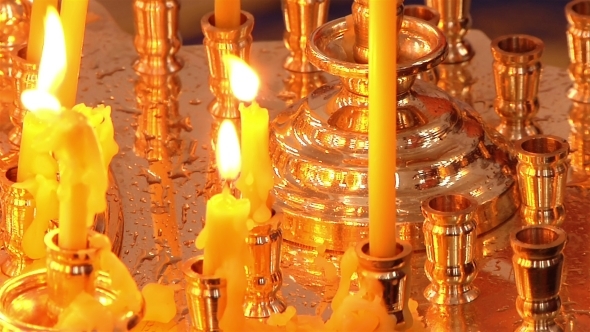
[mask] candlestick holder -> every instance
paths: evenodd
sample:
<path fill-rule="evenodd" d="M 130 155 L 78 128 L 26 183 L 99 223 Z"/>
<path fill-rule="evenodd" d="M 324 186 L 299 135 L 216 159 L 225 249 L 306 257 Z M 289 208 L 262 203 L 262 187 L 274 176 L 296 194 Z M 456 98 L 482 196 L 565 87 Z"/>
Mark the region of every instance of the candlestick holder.
<path fill-rule="evenodd" d="M 566 211 L 564 204 L 564 200 L 569 164 L 567 157 L 569 152 L 569 145 L 566 140 L 559 137 L 547 135 L 535 135 L 520 140 L 515 143 L 515 150 L 518 158 L 517 173 L 522 203 L 520 214 L 524 224 L 547 224 L 555 226 L 559 226 L 563 223 Z"/>
<path fill-rule="evenodd" d="M 215 20 L 214 13 L 210 13 L 204 16 L 201 21 L 202 30 L 205 37 L 203 43 L 207 53 L 210 73 L 209 80 L 209 86 L 215 98 L 208 106 L 208 110 L 213 116 L 223 118 L 239 118 L 238 101 L 232 94 L 229 82 L 229 71 L 223 60 L 224 55 L 234 55 L 239 57 L 248 63 L 249 59 L 251 45 L 253 40 L 251 34 L 254 23 L 254 17 L 248 12 L 242 11 L 241 16 L 241 25 L 235 29 L 223 29 L 215 27 Z"/>
<path fill-rule="evenodd" d="M 318 27 L 326 22 L 328 15 L 330 0 L 313 0 L 309 1 L 291 0 L 282 0 L 281 2 L 284 21 L 286 30 L 283 39 L 287 48 L 290 52 L 284 63 L 284 68 L 290 71 L 306 73 L 319 71 L 319 70 L 309 63 L 305 50 L 310 34 Z"/>
<path fill-rule="evenodd" d="M 567 235 L 562 229 L 546 225 L 535 225 L 524 227 L 511 232 L 510 241 L 514 254 L 512 259 L 518 295 L 516 302 L 516 308 L 524 322 L 515 330 L 521 332 L 542 331 L 563 331 L 565 330 L 554 321 L 561 309 L 560 291 L 564 257 L 562 252 L 565 246 Z"/>
<path fill-rule="evenodd" d="M 438 77 L 437 86 L 453 97 L 466 103 L 473 106 L 472 86 L 474 85 L 475 81 L 473 78 L 471 70 L 469 66 L 470 62 L 461 62 L 463 63 L 451 64 L 442 63 L 436 67 L 439 76 Z"/>
<path fill-rule="evenodd" d="M 133 68 L 140 73 L 154 75 L 163 75 L 178 72 L 183 66 L 182 61 L 175 56 L 182 44 L 180 33 L 178 28 L 180 4 L 178 0 L 134 0 L 133 5 L 135 32 L 134 44 L 139 57 L 133 64 Z"/>
<path fill-rule="evenodd" d="M 477 207 L 477 202 L 471 196 L 455 195 L 450 194 L 437 196 L 422 202 L 422 210 L 426 219 L 424 224 L 425 242 L 427 258 L 424 268 L 427 276 L 431 283 L 424 291 L 424 295 L 431 303 L 450 305 L 464 304 L 475 300 L 479 294 L 479 289 L 472 284 L 478 272 L 476 261 L 476 225 L 474 217 Z"/>
<path fill-rule="evenodd" d="M 568 52 L 570 60 L 570 64 L 568 68 L 570 76 L 573 82 L 573 86 L 568 92 L 568 98 L 579 102 L 590 103 L 590 59 L 586 55 L 590 50 L 590 15 L 590 1 L 586 0 L 570 1 L 565 7 L 565 15 L 568 22 L 568 28 L 566 32 L 568 47 Z"/>
<path fill-rule="evenodd" d="M 396 242 L 397 252 L 396 256 L 388 258 L 379 258 L 369 255 L 369 240 L 363 240 L 357 244 L 356 251 L 359 261 L 359 283 L 363 283 L 363 279 L 368 279 L 377 280 L 382 287 L 382 297 L 386 308 L 389 314 L 395 316 L 397 323 L 396 330 L 402 330 L 410 328 L 413 324 L 413 320 L 407 304 L 410 296 L 411 269 L 410 262 L 412 254 L 412 246 L 407 242 Z"/>
<path fill-rule="evenodd" d="M 246 269 L 248 284 L 244 306 L 245 316 L 251 318 L 267 318 L 273 313 L 278 313 L 282 312 L 287 308 L 283 301 L 277 294 L 282 285 L 283 280 L 280 266 L 281 260 L 282 233 L 281 229 L 282 213 L 276 213 L 273 209 L 273 215 L 269 221 L 263 225 L 254 227 L 250 232 L 246 240 L 253 260 L 251 265 L 247 265 Z"/>
<path fill-rule="evenodd" d="M 475 53 L 471 45 L 464 37 L 470 28 L 471 24 L 470 5 L 472 0 L 426 0 L 426 5 L 433 8 L 440 13 L 440 21 L 438 26 L 443 32 L 447 39 L 449 49 L 448 54 L 444 62 L 447 63 L 458 63 L 470 60 Z"/>
<path fill-rule="evenodd" d="M 20 147 L 20 142 L 24 117 L 27 111 L 21 100 L 21 95 L 24 90 L 36 88 L 37 84 L 38 69 L 38 64 L 26 61 L 27 45 L 14 49 L 11 55 L 13 82 L 14 100 L 14 107 L 9 109 L 9 115 L 11 122 L 14 126 L 8 136 L 11 143 Z"/>
<path fill-rule="evenodd" d="M 18 48 L 27 43 L 30 19 L 31 4 L 27 1 L 13 0 L 0 1 L 0 12 L 3 13 L 0 17 L 0 28 L 2 26 L 0 38 L 0 77 L 4 82 L 3 86 L 10 82 L 12 74 L 12 64 L 10 52 L 14 51 L 14 48 Z"/>
<path fill-rule="evenodd" d="M 404 15 L 421 19 L 436 27 L 440 20 L 440 14 L 433 8 L 423 5 L 405 5 L 404 8 Z M 416 77 L 418 79 L 435 84 L 438 82 L 439 76 L 438 70 L 438 66 L 431 69 L 417 74 Z"/>
<path fill-rule="evenodd" d="M 289 77 L 284 80 L 284 88 L 279 95 L 279 98 L 285 101 L 287 105 L 291 105 L 299 100 L 308 96 L 311 92 L 327 83 L 327 79 L 322 72 L 313 72 L 307 73 L 293 72 L 289 72 Z"/>
<path fill-rule="evenodd" d="M 496 129 L 510 140 L 518 140 L 524 137 L 539 134 L 540 130 L 533 124 L 532 119 L 537 113 L 539 109 L 539 102 L 537 97 L 542 67 L 540 60 L 544 47 L 543 42 L 538 38 L 527 35 L 509 35 L 499 37 L 493 40 L 491 46 L 494 61 L 493 66 L 496 95 L 494 106 L 496 113 L 500 116 L 501 122 Z"/>
<path fill-rule="evenodd" d="M 186 261 L 182 267 L 186 282 L 186 295 L 192 326 L 197 331 L 209 332 L 220 331 L 219 325 L 219 321 L 225 309 L 227 297 L 226 296 L 227 288 L 226 280 L 218 277 L 208 277 L 203 275 L 203 256 L 197 256 Z"/>

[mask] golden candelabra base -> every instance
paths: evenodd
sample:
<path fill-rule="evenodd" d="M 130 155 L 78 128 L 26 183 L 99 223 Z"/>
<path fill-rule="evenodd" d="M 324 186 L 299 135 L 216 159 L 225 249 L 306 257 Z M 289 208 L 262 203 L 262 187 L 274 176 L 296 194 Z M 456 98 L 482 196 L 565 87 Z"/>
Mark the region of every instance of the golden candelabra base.
<path fill-rule="evenodd" d="M 14 126 L 13 130 L 9 134 L 9 139 L 12 144 L 20 146 L 23 122 L 24 117 L 27 111 L 23 104 L 22 105 L 21 96 L 22 92 L 28 89 L 33 89 L 37 87 L 38 64 L 30 62 L 26 60 L 27 47 L 23 46 L 14 50 L 11 54 L 13 85 L 13 93 L 14 107 L 9 109 L 9 116 L 11 121 Z"/>

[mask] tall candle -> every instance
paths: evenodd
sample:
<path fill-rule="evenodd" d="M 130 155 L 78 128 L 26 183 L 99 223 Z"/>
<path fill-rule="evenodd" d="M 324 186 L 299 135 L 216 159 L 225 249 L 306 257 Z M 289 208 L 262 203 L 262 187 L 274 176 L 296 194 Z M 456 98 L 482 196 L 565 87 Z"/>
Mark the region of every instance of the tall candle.
<path fill-rule="evenodd" d="M 41 57 L 45 34 L 44 21 L 48 6 L 57 7 L 57 0 L 35 0 L 32 5 L 29 33 L 27 48 L 27 61 L 34 63 L 39 63 Z"/>
<path fill-rule="evenodd" d="M 369 232 L 370 254 L 376 257 L 393 257 L 396 253 L 396 151 L 397 146 L 396 133 L 396 101 L 397 35 L 397 29 L 395 15 L 398 1 L 392 0 L 369 0 L 369 111 L 369 151 L 368 178 L 369 200 Z"/>
<path fill-rule="evenodd" d="M 241 6 L 241 0 L 215 0 L 214 12 L 215 20 L 215 27 L 223 29 L 235 29 L 239 27 L 241 22 L 241 12 L 240 14 Z"/>

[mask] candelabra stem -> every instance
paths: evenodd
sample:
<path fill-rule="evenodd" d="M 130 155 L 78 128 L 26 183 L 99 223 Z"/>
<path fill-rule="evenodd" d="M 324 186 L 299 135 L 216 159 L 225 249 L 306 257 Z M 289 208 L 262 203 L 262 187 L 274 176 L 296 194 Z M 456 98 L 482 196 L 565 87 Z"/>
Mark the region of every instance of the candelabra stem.
<path fill-rule="evenodd" d="M 447 39 L 448 47 L 448 53 L 444 63 L 458 63 L 471 60 L 475 52 L 469 42 L 464 39 L 464 37 L 471 26 L 470 5 L 472 0 L 426 0 L 426 5 L 433 8 L 440 13 L 441 17 L 438 25 L 445 35 Z"/>
<path fill-rule="evenodd" d="M 568 28 L 566 32 L 570 62 L 568 69 L 570 77 L 573 81 L 573 86 L 568 92 L 568 98 L 572 99 L 579 102 L 590 103 L 590 59 L 587 55 L 590 51 L 590 0 L 578 0 L 569 2 L 565 7 L 565 13 L 568 24 Z"/>

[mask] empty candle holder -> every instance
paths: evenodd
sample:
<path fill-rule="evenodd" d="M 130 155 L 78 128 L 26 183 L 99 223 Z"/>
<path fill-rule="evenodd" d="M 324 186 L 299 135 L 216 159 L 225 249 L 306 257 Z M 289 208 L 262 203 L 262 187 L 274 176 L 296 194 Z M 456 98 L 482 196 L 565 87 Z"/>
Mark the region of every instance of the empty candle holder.
<path fill-rule="evenodd" d="M 38 72 L 39 67 L 37 63 L 33 63 L 26 60 L 27 47 L 23 46 L 14 50 L 11 55 L 13 82 L 13 93 L 14 107 L 9 108 L 9 117 L 14 127 L 10 132 L 8 137 L 10 142 L 15 145 L 20 146 L 20 141 L 22 133 L 23 120 L 27 111 L 21 100 L 21 95 L 24 90 L 36 88 Z"/>
<path fill-rule="evenodd" d="M 412 326 L 413 320 L 408 306 L 408 302 L 410 295 L 410 288 L 411 268 L 410 263 L 412 252 L 412 247 L 408 242 L 400 241 L 396 242 L 397 251 L 397 255 L 389 258 L 378 258 L 370 255 L 369 241 L 365 239 L 359 242 L 356 247 L 356 251 L 359 261 L 359 283 L 362 283 L 364 278 L 368 279 L 377 280 L 382 287 L 382 296 L 384 303 L 389 315 L 395 316 L 397 323 L 396 329 L 403 330 Z"/>
<path fill-rule="evenodd" d="M 290 71 L 306 73 L 319 71 L 308 60 L 306 49 L 308 38 L 315 29 L 326 22 L 328 14 L 330 0 L 313 0 L 309 1 L 291 0 L 281 0 L 283 16 L 285 24 L 284 42 L 287 48 L 290 52 L 284 63 L 284 68 Z"/>
<path fill-rule="evenodd" d="M 238 107 L 240 102 L 232 95 L 229 80 L 229 70 L 226 66 L 223 60 L 224 56 L 229 55 L 234 55 L 239 57 L 248 63 L 249 59 L 251 45 L 253 40 L 251 34 L 254 23 L 254 17 L 249 13 L 242 10 L 241 17 L 241 25 L 235 29 L 224 29 L 216 27 L 214 13 L 210 13 L 204 16 L 201 21 L 201 25 L 204 36 L 203 43 L 207 53 L 210 73 L 209 80 L 209 86 L 215 98 L 208 106 L 208 110 L 213 116 L 223 118 L 240 118 Z"/>
<path fill-rule="evenodd" d="M 440 21 L 438 26 L 447 38 L 448 49 L 448 53 L 444 63 L 458 63 L 468 61 L 474 56 L 474 50 L 470 43 L 463 38 L 471 27 L 470 5 L 472 0 L 426 0 L 426 5 L 433 8 L 440 13 Z"/>
<path fill-rule="evenodd" d="M 541 331 L 563 331 L 565 330 L 554 321 L 561 309 L 561 300 L 559 295 L 563 269 L 564 256 L 562 252 L 566 243 L 567 234 L 561 229 L 546 225 L 531 225 L 513 231 L 510 236 L 510 241 L 514 254 L 512 259 L 518 296 L 516 300 L 516 308 L 523 321 L 516 331 L 524 332 Z"/>
<path fill-rule="evenodd" d="M 532 119 L 537 113 L 539 109 L 538 92 L 542 66 L 540 61 L 545 44 L 538 38 L 527 35 L 506 35 L 494 39 L 491 44 L 492 54 L 494 58 L 493 67 L 496 95 L 494 106 L 496 112 L 500 117 L 501 123 L 496 129 L 508 139 L 513 140 L 518 140 L 524 137 L 540 134 L 540 130 L 533 124 Z"/>
<path fill-rule="evenodd" d="M 570 64 L 568 68 L 569 74 L 573 82 L 573 86 L 568 90 L 568 98 L 579 102 L 590 103 L 590 59 L 587 55 L 590 51 L 590 0 L 578 0 L 569 2 L 565 7 L 565 15 L 568 22 L 568 28 L 566 32 L 568 47 L 568 52 L 570 60 Z"/>
<path fill-rule="evenodd" d="M 556 136 L 544 135 L 535 135 L 520 140 L 515 143 L 515 149 L 518 159 L 517 172 L 521 201 L 520 215 L 524 223 L 529 225 L 544 224 L 559 226 L 563 223 L 565 216 L 564 198 L 569 164 L 568 158 L 569 150 L 569 145 L 566 140 Z"/>
<path fill-rule="evenodd" d="M 406 16 L 415 17 L 423 20 L 434 26 L 438 26 L 440 19 L 440 15 L 434 8 L 423 5 L 405 5 L 404 8 L 404 15 Z M 439 76 L 437 67 L 435 67 L 417 74 L 416 77 L 421 80 L 435 84 L 438 82 Z"/>
<path fill-rule="evenodd" d="M 249 234 L 246 240 L 252 259 L 252 265 L 247 265 L 246 269 L 248 284 L 244 306 L 244 312 L 246 317 L 253 318 L 264 318 L 268 317 L 273 313 L 278 313 L 282 312 L 287 308 L 283 301 L 277 294 L 282 285 L 283 280 L 280 266 L 281 258 L 282 234 L 281 225 L 282 217 L 282 213 L 273 213 L 273 217 L 263 225 L 257 226 L 250 230 Z"/>
<path fill-rule="evenodd" d="M 428 200 L 422 202 L 422 209 L 425 219 L 423 228 L 427 258 L 424 268 L 426 275 L 431 282 L 424 292 L 425 297 L 430 301 L 437 304 L 452 305 L 464 304 L 475 300 L 479 294 L 479 289 L 472 284 L 477 275 L 476 252 L 476 225 L 474 217 L 477 207 L 477 201 L 469 196 L 448 194 L 436 196 Z"/>
<path fill-rule="evenodd" d="M 198 331 L 209 332 L 220 331 L 219 322 L 226 306 L 227 296 L 227 284 L 225 279 L 217 277 L 209 277 L 203 275 L 203 256 L 198 256 L 188 260 L 183 264 L 182 268 L 186 282 L 186 295 L 192 328 Z"/>

